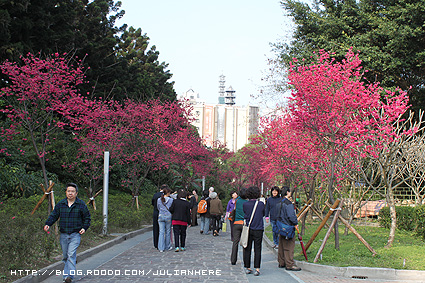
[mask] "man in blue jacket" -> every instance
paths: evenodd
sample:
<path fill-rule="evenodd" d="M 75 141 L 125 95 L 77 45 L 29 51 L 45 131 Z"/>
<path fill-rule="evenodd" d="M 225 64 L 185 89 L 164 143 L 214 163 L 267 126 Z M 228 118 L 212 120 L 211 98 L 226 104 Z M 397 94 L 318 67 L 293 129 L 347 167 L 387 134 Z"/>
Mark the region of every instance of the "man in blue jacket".
<path fill-rule="evenodd" d="M 72 281 L 76 272 L 76 252 L 81 240 L 81 235 L 89 228 L 91 220 L 90 213 L 85 203 L 81 199 L 77 198 L 78 188 L 76 184 L 72 183 L 68 183 L 66 187 L 66 198 L 58 202 L 45 223 L 44 229 L 47 233 L 49 229 L 60 217 L 59 225 L 61 234 L 60 237 L 60 242 L 63 254 L 63 260 L 64 264 L 63 277 L 64 282 L 69 283 Z"/>
<path fill-rule="evenodd" d="M 295 237 L 287 239 L 279 234 L 278 258 L 279 268 L 286 268 L 286 270 L 297 271 L 302 269 L 295 265 L 294 259 Z M 283 198 L 281 202 L 281 207 L 280 212 L 278 217 L 278 221 L 282 221 L 284 224 L 292 226 L 297 226 L 298 222 L 294 206 L 291 200 L 292 193 L 289 187 L 284 186 L 282 189 L 282 194 Z"/>

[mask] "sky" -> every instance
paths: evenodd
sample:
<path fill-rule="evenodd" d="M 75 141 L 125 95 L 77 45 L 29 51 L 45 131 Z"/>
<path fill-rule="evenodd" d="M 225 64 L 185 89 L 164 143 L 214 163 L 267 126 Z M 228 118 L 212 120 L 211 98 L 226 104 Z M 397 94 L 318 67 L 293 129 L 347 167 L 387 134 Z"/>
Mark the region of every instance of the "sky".
<path fill-rule="evenodd" d="M 199 93 L 200 99 L 210 104 L 217 104 L 219 93 L 219 76 L 223 74 L 226 78 L 225 88 L 232 86 L 235 92 L 237 106 L 258 105 L 258 100 L 253 99 L 250 95 L 257 95 L 264 84 L 261 79 L 266 75 L 268 67 L 268 59 L 274 57 L 270 43 L 280 42 L 287 35 L 290 20 L 284 17 L 284 11 L 277 0 L 217 0 L 213 1 L 197 0 L 149 0 L 121 0 L 122 4 L 121 9 L 125 10 L 125 16 L 115 24 L 119 26 L 125 23 L 136 28 L 140 28 L 150 39 L 150 46 L 155 45 L 160 54 L 159 61 L 169 63 L 168 70 L 173 74 L 174 88 L 178 96 L 191 89 Z"/>

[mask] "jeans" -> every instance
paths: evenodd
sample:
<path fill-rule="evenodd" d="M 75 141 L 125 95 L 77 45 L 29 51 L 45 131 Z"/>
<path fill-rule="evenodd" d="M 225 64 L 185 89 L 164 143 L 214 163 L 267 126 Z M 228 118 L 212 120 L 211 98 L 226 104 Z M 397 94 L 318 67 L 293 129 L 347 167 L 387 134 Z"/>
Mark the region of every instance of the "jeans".
<path fill-rule="evenodd" d="M 201 214 L 200 219 L 201 225 L 200 230 L 204 232 L 204 234 L 208 234 L 210 222 L 210 218 L 202 215 Z"/>
<path fill-rule="evenodd" d="M 160 214 L 158 218 L 159 229 L 158 250 L 163 251 L 171 248 L 171 228 L 172 224 L 171 219 L 171 215 L 165 216 Z"/>
<path fill-rule="evenodd" d="M 277 233 L 273 232 L 273 239 L 274 245 L 278 246 L 279 242 L 279 233 Z M 270 220 L 271 224 L 273 229 L 271 230 L 275 231 L 276 223 L 277 220 Z"/>
<path fill-rule="evenodd" d="M 76 265 L 77 249 L 80 244 L 81 236 L 78 232 L 75 232 L 71 234 L 61 233 L 60 236 L 60 242 L 63 254 L 64 269 L 63 272 L 63 279 L 69 278 L 73 279 L 76 272 Z"/>

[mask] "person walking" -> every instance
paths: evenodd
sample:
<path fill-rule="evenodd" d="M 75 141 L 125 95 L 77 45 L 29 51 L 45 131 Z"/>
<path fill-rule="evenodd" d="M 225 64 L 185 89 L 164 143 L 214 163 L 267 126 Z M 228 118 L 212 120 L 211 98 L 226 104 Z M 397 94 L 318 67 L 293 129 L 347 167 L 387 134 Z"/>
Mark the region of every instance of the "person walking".
<path fill-rule="evenodd" d="M 158 221 L 159 225 L 159 230 L 158 249 L 160 252 L 164 252 L 164 250 L 172 250 L 171 243 L 171 227 L 172 223 L 171 221 L 172 215 L 170 211 L 170 208 L 174 200 L 170 197 L 171 189 L 167 185 L 163 185 L 162 188 L 163 195 L 157 200 L 157 207 L 159 211 Z"/>
<path fill-rule="evenodd" d="M 66 186 L 66 197 L 57 203 L 52 212 L 45 223 L 44 231 L 48 232 L 51 226 L 60 218 L 59 222 L 60 232 L 60 243 L 63 254 L 64 269 L 63 270 L 63 281 L 67 283 L 71 283 L 76 273 L 77 248 L 79 247 L 81 240 L 81 236 L 86 232 L 90 225 L 91 221 L 91 215 L 85 202 L 78 198 L 78 188 L 76 184 L 72 183 L 68 183 Z"/>
<path fill-rule="evenodd" d="M 212 222 L 212 226 L 213 236 L 218 236 L 219 234 L 219 223 L 224 212 L 223 207 L 223 205 L 221 201 L 218 197 L 216 192 L 211 192 L 210 195 L 211 199 L 210 204 L 210 213 L 211 217 L 210 218 Z"/>
<path fill-rule="evenodd" d="M 286 270 L 297 271 L 301 270 L 301 268 L 295 265 L 294 258 L 295 241 L 295 237 L 288 239 L 280 235 L 279 235 L 278 258 L 278 268 L 286 268 Z M 298 222 L 294 206 L 291 200 L 291 188 L 284 186 L 282 189 L 282 194 L 283 198 L 278 208 L 279 208 L 278 220 L 283 222 L 284 224 L 292 226 L 297 226 Z"/>
<path fill-rule="evenodd" d="M 272 247 L 276 249 L 278 248 L 279 240 L 279 233 L 274 232 L 276 228 L 276 226 L 277 216 L 279 212 L 276 208 L 277 204 L 279 204 L 280 203 L 282 199 L 280 195 L 280 191 L 279 187 L 275 186 L 271 188 L 271 192 L 272 196 L 268 198 L 266 203 L 265 210 L 266 221 L 268 224 L 269 220 L 271 224 L 273 229 L 273 240 L 274 246 Z"/>
<path fill-rule="evenodd" d="M 231 194 L 231 198 L 228 203 L 226 209 L 225 222 L 228 218 L 229 220 L 230 225 L 231 237 L 232 242 L 233 240 L 233 231 L 234 219 L 229 219 L 229 217 L 230 213 L 235 209 L 236 201 L 237 197 L 238 199 L 238 195 L 237 191 L 232 191 Z"/>
<path fill-rule="evenodd" d="M 198 204 L 198 212 L 200 216 L 200 221 L 201 225 L 200 229 L 200 233 L 203 234 L 207 235 L 209 231 L 210 219 L 210 202 L 211 200 L 209 196 L 209 192 L 210 191 L 207 190 L 203 191 L 203 195 L 199 203 Z"/>
<path fill-rule="evenodd" d="M 239 195 L 236 200 L 235 211 L 235 217 L 233 227 L 233 239 L 231 257 L 231 264 L 235 266 L 237 262 L 238 250 L 243 225 L 244 217 L 243 204 L 247 201 L 246 196 L 246 188 L 241 188 L 243 189 L 240 189 Z"/>
<path fill-rule="evenodd" d="M 175 252 L 185 251 L 186 231 L 188 226 L 190 227 L 191 223 L 191 219 L 190 204 L 187 200 L 187 192 L 180 188 L 177 192 L 177 198 L 173 202 L 170 208 L 170 212 L 172 213 L 172 223 L 174 236 L 175 248 Z"/>
<path fill-rule="evenodd" d="M 151 203 L 154 209 L 153 212 L 153 240 L 154 246 L 157 250 L 158 249 L 159 229 L 159 224 L 158 219 L 159 211 L 157 207 L 157 201 L 163 194 L 163 186 L 167 186 L 165 185 L 164 185 L 160 187 L 159 191 L 154 194 L 152 198 Z"/>
<path fill-rule="evenodd" d="M 253 276 L 259 276 L 260 274 L 261 257 L 262 247 L 262 241 L 264 229 L 264 225 L 265 207 L 264 202 L 260 201 L 259 199 L 261 195 L 259 187 L 252 186 L 247 189 L 246 195 L 249 200 L 243 204 L 244 218 L 245 222 L 250 226 L 249 230 L 248 243 L 246 248 L 244 248 L 243 253 L 245 272 L 247 274 L 253 273 L 253 270 L 250 268 L 251 264 L 251 254 L 252 246 L 254 246 L 254 268 L 256 269 Z M 251 216 L 253 214 L 252 220 L 250 223 Z"/>
<path fill-rule="evenodd" d="M 197 190 L 193 190 L 191 195 L 190 196 L 191 215 L 191 226 L 198 226 L 197 217 L 198 212 L 197 214 L 198 199 Z"/>

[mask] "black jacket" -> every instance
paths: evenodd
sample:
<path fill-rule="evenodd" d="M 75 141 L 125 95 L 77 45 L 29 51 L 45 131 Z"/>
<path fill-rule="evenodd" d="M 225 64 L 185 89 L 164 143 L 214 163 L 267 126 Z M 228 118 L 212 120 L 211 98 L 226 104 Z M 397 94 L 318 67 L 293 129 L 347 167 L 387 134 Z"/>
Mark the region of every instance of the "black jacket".
<path fill-rule="evenodd" d="M 161 191 L 159 192 L 157 192 L 153 195 L 152 200 L 152 205 L 154 208 L 154 214 L 159 214 L 159 211 L 157 207 L 157 199 L 161 197 L 164 194 Z"/>
<path fill-rule="evenodd" d="M 172 204 L 169 210 L 172 214 L 172 220 L 178 220 L 186 222 L 187 222 L 189 226 L 191 223 L 190 204 L 188 201 L 181 199 L 175 199 Z"/>

